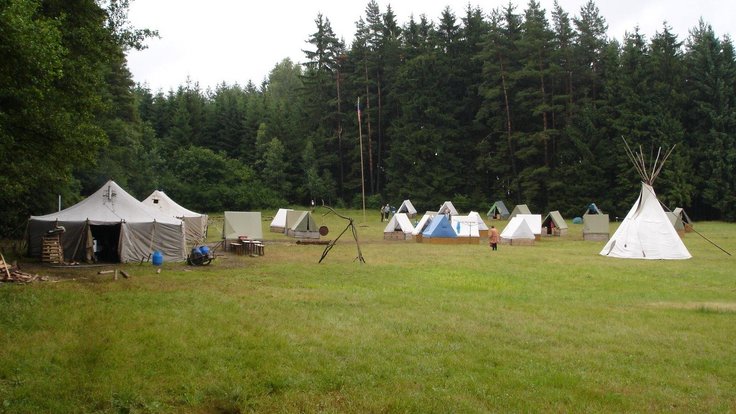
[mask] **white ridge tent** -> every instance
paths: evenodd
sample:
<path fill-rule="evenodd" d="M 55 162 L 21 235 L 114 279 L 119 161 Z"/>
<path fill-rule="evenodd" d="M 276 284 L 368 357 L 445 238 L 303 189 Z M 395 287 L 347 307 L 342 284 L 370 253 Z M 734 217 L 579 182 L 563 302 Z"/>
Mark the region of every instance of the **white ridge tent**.
<path fill-rule="evenodd" d="M 437 213 L 432 211 L 427 211 L 425 213 L 417 224 L 412 232 L 412 235 L 415 236 L 421 235 L 423 232 L 431 222 L 433 217 L 437 215 Z"/>
<path fill-rule="evenodd" d="M 542 226 L 542 216 L 539 214 L 517 214 L 516 217 L 522 218 L 528 225 L 530 229 L 531 229 L 537 240 L 541 240 Z"/>
<path fill-rule="evenodd" d="M 188 244 L 197 244 L 202 242 L 206 239 L 208 223 L 208 215 L 194 212 L 183 207 L 174 201 L 162 191 L 158 190 L 154 190 L 142 203 L 159 211 L 164 214 L 183 220 L 186 224 L 186 239 Z"/>
<path fill-rule="evenodd" d="M 475 219 L 477 223 L 478 230 L 480 235 L 480 237 L 487 237 L 488 235 L 489 228 L 482 218 L 480 214 L 478 212 L 472 211 L 468 214 L 468 217 L 471 217 Z"/>
<path fill-rule="evenodd" d="M 42 249 L 42 236 L 57 226 L 63 226 L 65 230 L 60 237 L 65 260 L 86 261 L 93 260 L 93 253 L 97 259 L 107 262 L 138 262 L 149 258 L 154 251 L 160 251 L 165 261 L 184 261 L 186 257 L 186 224 L 181 220 L 147 206 L 130 195 L 115 182 L 110 180 L 94 193 L 80 202 L 61 211 L 41 216 L 31 216 L 28 225 L 29 256 L 40 256 Z"/>
<path fill-rule="evenodd" d="M 599 254 L 610 257 L 638 259 L 688 259 L 692 257 L 675 230 L 656 196 L 652 184 L 672 150 L 666 153 L 660 164 L 655 161 L 650 173 L 645 164 L 643 153 L 634 154 L 626 143 L 627 154 L 642 178 L 642 187 L 638 198 L 614 234 Z"/>
<path fill-rule="evenodd" d="M 445 201 L 437 212 L 439 214 L 447 214 L 448 211 L 451 216 L 452 216 L 460 214 L 457 211 L 451 201 Z"/>
<path fill-rule="evenodd" d="M 476 217 L 468 215 L 469 216 L 452 216 L 451 221 L 452 226 L 455 230 L 458 237 L 462 237 L 479 238 L 480 236 L 478 223 Z"/>
<path fill-rule="evenodd" d="M 417 211 L 409 199 L 403 201 L 399 208 L 397 209 L 397 213 L 406 213 L 408 217 L 409 218 L 413 218 L 417 213 Z"/>
<path fill-rule="evenodd" d="M 269 227 L 270 232 L 280 233 L 284 233 L 286 231 L 287 213 L 294 210 L 290 209 L 280 208 L 272 220 L 270 224 L 270 229 Z"/>
<path fill-rule="evenodd" d="M 411 239 L 414 228 L 406 213 L 396 213 L 390 220 L 384 230 L 384 240 L 406 240 Z"/>
<path fill-rule="evenodd" d="M 533 245 L 536 237 L 534 233 L 525 219 L 517 215 L 517 216 L 511 219 L 503 230 L 500 235 L 501 243 L 515 245 Z"/>

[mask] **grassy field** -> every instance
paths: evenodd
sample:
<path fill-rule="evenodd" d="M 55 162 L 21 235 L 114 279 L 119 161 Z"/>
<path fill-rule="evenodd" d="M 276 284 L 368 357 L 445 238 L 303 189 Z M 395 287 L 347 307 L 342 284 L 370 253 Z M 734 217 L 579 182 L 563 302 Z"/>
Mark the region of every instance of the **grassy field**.
<path fill-rule="evenodd" d="M 317 263 L 325 246 L 300 246 L 281 235 L 268 232 L 268 212 L 264 212 L 265 257 L 223 256 L 204 268 L 166 262 L 160 275 L 151 264 L 118 266 L 133 276 L 113 282 L 111 275 L 97 275 L 98 268 L 60 269 L 24 264 L 28 269 L 63 280 L 19 286 L 0 283 L 0 412 L 19 413 L 59 412 L 222 413 L 257 412 L 688 412 L 736 412 L 736 262 L 693 232 L 684 239 L 694 258 L 686 261 L 642 261 L 605 258 L 597 255 L 604 243 L 581 241 L 581 226 L 571 225 L 569 237 L 542 240 L 532 247 L 502 246 L 494 253 L 485 244 L 452 246 L 383 241 L 378 212 L 347 211 L 355 219 L 366 264 L 355 262 L 356 246 L 348 231 L 323 262 Z M 696 223 L 696 229 L 732 253 L 736 253 L 736 224 Z M 317 212 L 316 218 L 335 238 L 345 227 L 346 221 Z M 218 239 L 219 223 L 212 224 L 210 240 Z"/>

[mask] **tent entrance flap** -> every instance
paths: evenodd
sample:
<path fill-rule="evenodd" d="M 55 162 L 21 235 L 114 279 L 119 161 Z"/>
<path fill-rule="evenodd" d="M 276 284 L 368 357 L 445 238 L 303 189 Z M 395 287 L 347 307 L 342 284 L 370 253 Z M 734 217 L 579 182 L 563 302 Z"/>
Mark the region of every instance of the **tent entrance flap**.
<path fill-rule="evenodd" d="M 119 245 L 121 229 L 121 223 L 110 225 L 90 225 L 90 230 L 93 240 L 93 248 L 97 262 L 106 262 L 115 263 L 120 262 L 120 245 Z"/>

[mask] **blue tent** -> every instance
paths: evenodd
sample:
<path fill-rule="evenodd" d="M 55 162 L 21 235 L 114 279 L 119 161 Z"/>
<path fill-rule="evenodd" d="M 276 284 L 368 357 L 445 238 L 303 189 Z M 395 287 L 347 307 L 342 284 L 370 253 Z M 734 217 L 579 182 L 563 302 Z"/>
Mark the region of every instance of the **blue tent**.
<path fill-rule="evenodd" d="M 456 238 L 457 235 L 446 215 L 440 214 L 435 216 L 422 234 L 423 237 L 428 238 Z"/>

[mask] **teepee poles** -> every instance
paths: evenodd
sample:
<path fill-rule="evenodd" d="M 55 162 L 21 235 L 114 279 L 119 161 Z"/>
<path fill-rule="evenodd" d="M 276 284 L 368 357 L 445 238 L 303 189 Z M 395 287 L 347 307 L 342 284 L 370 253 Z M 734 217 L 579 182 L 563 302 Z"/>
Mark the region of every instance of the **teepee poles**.
<path fill-rule="evenodd" d="M 634 166 L 641 178 L 646 184 L 651 185 L 658 176 L 663 168 L 664 164 L 671 154 L 675 147 L 675 145 L 665 152 L 664 157 L 660 160 L 662 149 L 663 148 L 659 147 L 656 157 L 651 167 L 651 173 L 649 173 L 641 145 L 637 154 L 631 148 L 623 136 L 621 137 L 625 145 L 626 154 Z"/>

